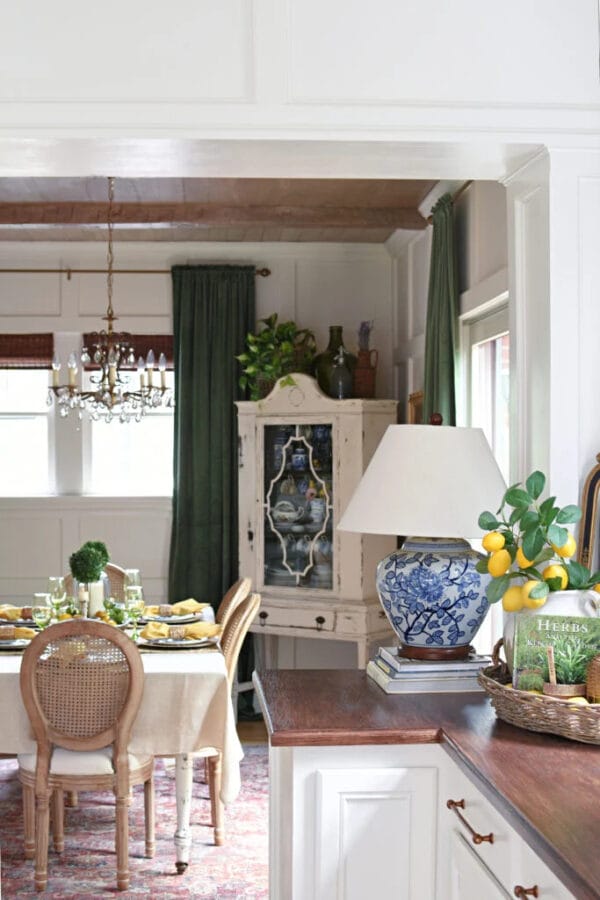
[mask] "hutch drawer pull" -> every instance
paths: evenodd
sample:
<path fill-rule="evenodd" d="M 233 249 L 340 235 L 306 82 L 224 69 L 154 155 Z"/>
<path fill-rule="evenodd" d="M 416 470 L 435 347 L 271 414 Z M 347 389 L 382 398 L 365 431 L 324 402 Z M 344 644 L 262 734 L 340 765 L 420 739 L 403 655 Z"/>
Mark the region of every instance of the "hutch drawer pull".
<path fill-rule="evenodd" d="M 325 622 L 325 617 L 321 615 L 320 615 L 315 618 L 315 621 L 317 625 L 317 631 L 321 631 L 323 626 Z"/>
<path fill-rule="evenodd" d="M 254 533 L 252 529 L 248 529 L 247 534 L 247 538 L 249 543 L 252 544 L 252 543 L 254 539 Z"/>
<path fill-rule="evenodd" d="M 520 885 L 516 885 L 514 889 L 514 895 L 519 898 L 529 896 L 537 898 L 539 895 L 537 884 L 530 888 L 525 888 Z"/>
<path fill-rule="evenodd" d="M 266 620 L 268 616 L 268 612 L 263 610 L 263 611 L 259 612 L 258 616 L 260 621 L 260 625 L 264 627 L 265 623 L 266 625 Z"/>
<path fill-rule="evenodd" d="M 494 843 L 494 836 L 491 832 L 487 835 L 483 835 L 475 831 L 459 811 L 459 809 L 465 809 L 465 799 L 457 800 L 448 799 L 446 804 L 448 809 L 453 810 L 463 825 L 464 825 L 471 835 L 473 843 L 478 845 L 484 842 Z"/>

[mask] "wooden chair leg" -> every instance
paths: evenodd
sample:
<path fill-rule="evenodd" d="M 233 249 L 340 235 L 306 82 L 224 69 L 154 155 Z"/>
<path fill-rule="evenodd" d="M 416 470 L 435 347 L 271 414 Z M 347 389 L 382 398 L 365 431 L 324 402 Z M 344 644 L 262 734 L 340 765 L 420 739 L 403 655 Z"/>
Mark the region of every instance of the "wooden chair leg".
<path fill-rule="evenodd" d="M 77 808 L 78 804 L 78 791 L 66 791 L 66 805 L 71 808 Z"/>
<path fill-rule="evenodd" d="M 129 868 L 128 839 L 128 832 L 129 794 L 122 796 L 116 796 L 116 831 L 115 842 L 117 862 L 117 886 L 118 890 L 128 890 L 130 881 Z"/>
<path fill-rule="evenodd" d="M 153 773 L 150 778 L 144 783 L 144 804 L 145 826 L 145 856 L 148 858 L 153 858 L 155 854 L 155 806 L 154 783 Z"/>
<path fill-rule="evenodd" d="M 211 808 L 212 824 L 214 828 L 214 841 L 216 846 L 221 846 L 224 841 L 224 811 L 223 804 L 220 798 L 222 775 L 222 767 L 221 754 L 209 757 L 209 785 Z"/>
<path fill-rule="evenodd" d="M 22 784 L 23 804 L 24 834 L 24 853 L 25 859 L 35 859 L 35 792 L 33 786 Z"/>
<path fill-rule="evenodd" d="M 47 873 L 50 801 L 51 791 L 49 790 L 36 796 L 35 830 L 36 834 L 35 843 L 35 874 L 34 878 L 36 891 L 42 891 L 46 889 L 48 877 Z"/>
<path fill-rule="evenodd" d="M 52 800 L 53 841 L 54 849 L 57 853 L 62 853 L 64 849 L 64 805 L 65 799 L 63 790 L 57 788 L 53 791 Z"/>

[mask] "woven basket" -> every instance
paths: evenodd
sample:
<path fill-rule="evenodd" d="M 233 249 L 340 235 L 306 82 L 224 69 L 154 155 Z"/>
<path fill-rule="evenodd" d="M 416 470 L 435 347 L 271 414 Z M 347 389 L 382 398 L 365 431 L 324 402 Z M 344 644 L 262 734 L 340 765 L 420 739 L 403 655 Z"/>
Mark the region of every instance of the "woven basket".
<path fill-rule="evenodd" d="M 498 718 L 511 724 L 530 731 L 552 733 L 569 739 L 592 744 L 600 744 L 600 706 L 587 706 L 571 704 L 567 701 L 558 700 L 511 688 L 511 677 L 506 663 L 499 659 L 499 650 L 503 643 L 501 638 L 494 647 L 492 655 L 492 666 L 482 669 L 478 675 L 478 682 L 490 697 Z"/>

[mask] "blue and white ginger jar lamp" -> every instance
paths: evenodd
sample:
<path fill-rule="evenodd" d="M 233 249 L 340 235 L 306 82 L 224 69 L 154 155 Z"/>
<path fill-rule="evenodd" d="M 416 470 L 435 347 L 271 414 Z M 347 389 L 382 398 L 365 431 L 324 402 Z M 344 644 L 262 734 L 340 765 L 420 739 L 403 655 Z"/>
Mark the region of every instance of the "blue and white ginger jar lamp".
<path fill-rule="evenodd" d="M 479 574 L 475 567 L 481 557 L 465 539 L 479 537 L 478 517 L 482 511 L 495 508 L 506 486 L 482 429 L 429 425 L 395 425 L 388 428 L 346 509 L 338 526 L 342 530 L 365 533 L 407 536 L 402 546 L 379 563 L 376 575 L 377 591 L 384 610 L 400 641 L 399 654 L 410 658 L 433 659 L 465 658 L 488 609 L 486 588 L 491 576 Z"/>

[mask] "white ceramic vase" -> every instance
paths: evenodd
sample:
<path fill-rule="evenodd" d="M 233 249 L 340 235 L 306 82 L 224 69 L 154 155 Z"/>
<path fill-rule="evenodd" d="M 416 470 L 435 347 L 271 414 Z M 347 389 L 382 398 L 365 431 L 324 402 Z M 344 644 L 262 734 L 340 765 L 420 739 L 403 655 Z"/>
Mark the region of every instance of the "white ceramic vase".
<path fill-rule="evenodd" d="M 504 652 L 509 669 L 512 674 L 515 628 L 516 616 L 559 615 L 582 617 L 595 617 L 599 615 L 600 599 L 600 594 L 593 590 L 568 590 L 551 592 L 544 605 L 536 609 L 524 609 L 518 613 L 510 613 L 505 615 L 504 629 L 503 633 L 504 641 Z"/>

